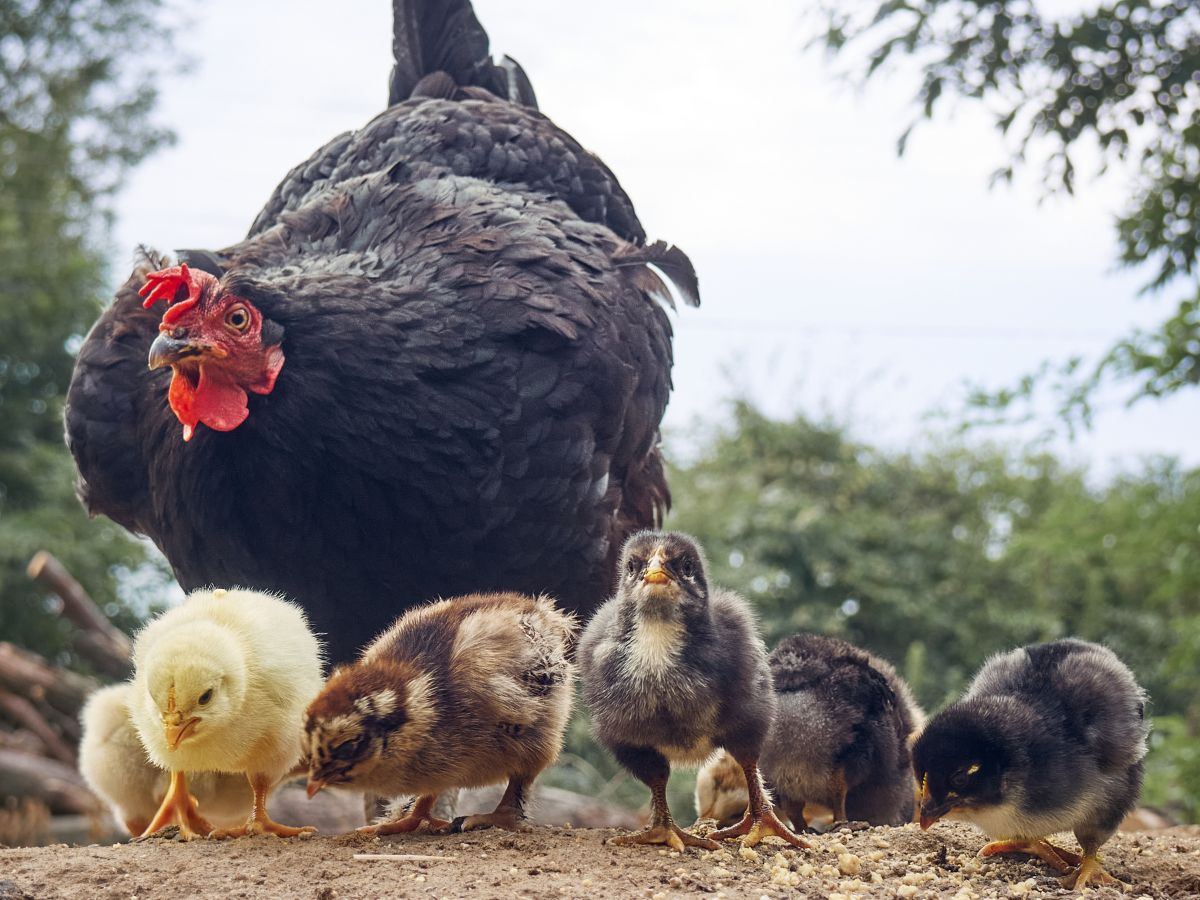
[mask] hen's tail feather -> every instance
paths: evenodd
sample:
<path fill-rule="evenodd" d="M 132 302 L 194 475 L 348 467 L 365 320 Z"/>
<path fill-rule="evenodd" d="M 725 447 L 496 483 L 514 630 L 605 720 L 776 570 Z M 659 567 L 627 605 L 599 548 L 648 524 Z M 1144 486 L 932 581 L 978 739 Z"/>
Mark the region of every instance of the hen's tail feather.
<path fill-rule="evenodd" d="M 389 90 L 389 107 L 414 96 L 431 96 L 428 83 L 419 94 L 417 88 L 427 76 L 443 71 L 458 87 L 479 87 L 507 100 L 536 108 L 536 98 L 529 79 L 516 61 L 506 57 L 498 64 L 491 60 L 488 35 L 476 17 L 469 0 L 393 0 L 393 51 L 394 61 Z"/>
<path fill-rule="evenodd" d="M 700 296 L 698 278 L 689 257 L 679 248 L 660 240 L 645 246 L 627 245 L 616 252 L 613 257 L 614 264 L 620 267 L 637 267 L 652 266 L 668 278 L 675 286 L 686 304 L 697 308 L 700 304 Z M 634 272 L 633 277 L 641 288 L 653 294 L 666 293 L 665 300 L 673 306 L 669 293 L 665 292 L 660 279 L 654 273 L 643 268 Z"/>

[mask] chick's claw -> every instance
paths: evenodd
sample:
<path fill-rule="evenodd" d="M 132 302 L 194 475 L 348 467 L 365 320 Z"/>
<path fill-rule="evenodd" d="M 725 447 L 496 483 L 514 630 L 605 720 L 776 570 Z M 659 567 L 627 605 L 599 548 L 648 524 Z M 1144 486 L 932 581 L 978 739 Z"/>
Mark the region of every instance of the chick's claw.
<path fill-rule="evenodd" d="M 994 841 L 987 844 L 979 851 L 979 857 L 986 858 L 993 856 L 1019 854 L 1037 857 L 1061 874 L 1067 874 L 1082 863 L 1082 856 L 1041 840 L 1026 841 L 1018 840 Z"/>
<path fill-rule="evenodd" d="M 1077 868 L 1061 880 L 1063 887 L 1070 890 L 1081 890 L 1086 887 L 1096 885 L 1114 886 L 1122 890 L 1127 889 L 1128 885 L 1108 873 L 1095 855 L 1083 857 Z"/>
<path fill-rule="evenodd" d="M 672 822 L 652 826 L 636 833 L 614 837 L 609 842 L 614 845 L 623 846 L 646 844 L 647 845 L 666 845 L 681 853 L 688 846 L 711 850 L 719 849 L 719 844 L 710 839 L 697 836 L 683 830 Z"/>
<path fill-rule="evenodd" d="M 491 827 L 518 832 L 531 830 L 522 813 L 511 810 L 497 810 L 492 813 L 486 814 L 456 817 L 451 824 L 451 832 L 462 832 Z"/>
<path fill-rule="evenodd" d="M 811 849 L 811 844 L 791 831 L 776 815 L 773 810 L 768 808 L 763 810 L 759 817 L 753 817 L 748 813 L 738 824 L 712 833 L 711 837 L 716 840 L 725 840 L 737 837 L 743 837 L 742 844 L 747 847 L 755 846 L 768 836 L 778 837 L 793 846 L 802 849 Z"/>

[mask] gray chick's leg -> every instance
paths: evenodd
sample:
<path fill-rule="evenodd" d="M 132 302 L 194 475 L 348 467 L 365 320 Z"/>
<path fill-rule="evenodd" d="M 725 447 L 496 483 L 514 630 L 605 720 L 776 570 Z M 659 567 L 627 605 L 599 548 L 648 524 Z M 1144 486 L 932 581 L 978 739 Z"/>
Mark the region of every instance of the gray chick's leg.
<path fill-rule="evenodd" d="M 713 840 L 723 840 L 743 836 L 743 845 L 749 847 L 756 845 L 766 836 L 773 835 L 796 847 L 808 849 L 812 845 L 791 831 L 779 820 L 763 790 L 756 759 L 736 759 L 745 772 L 749 793 L 749 806 L 743 820 L 736 825 L 712 833 Z"/>
<path fill-rule="evenodd" d="M 712 850 L 720 848 L 715 841 L 699 837 L 681 829 L 674 822 L 667 803 L 666 788 L 670 773 L 669 761 L 653 748 L 618 745 L 612 749 L 619 763 L 651 789 L 651 820 L 649 826 L 641 832 L 616 837 L 609 840 L 613 845 L 662 844 L 681 852 L 688 846 Z"/>
<path fill-rule="evenodd" d="M 458 817 L 454 819 L 452 830 L 457 832 L 470 831 L 478 828 L 495 827 L 513 831 L 529 830 L 525 820 L 524 807 L 528 782 L 532 780 L 523 775 L 515 775 L 510 777 L 507 788 L 493 813 Z"/>

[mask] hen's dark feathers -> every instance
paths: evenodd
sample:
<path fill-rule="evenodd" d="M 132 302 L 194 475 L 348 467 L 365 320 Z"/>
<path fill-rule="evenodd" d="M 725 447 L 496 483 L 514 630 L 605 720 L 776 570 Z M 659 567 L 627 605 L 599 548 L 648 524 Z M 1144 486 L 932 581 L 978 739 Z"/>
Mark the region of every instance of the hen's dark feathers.
<path fill-rule="evenodd" d="M 537 104 L 531 83 L 518 64 L 506 56 L 498 66 L 490 60 L 490 40 L 474 13 L 469 0 L 393 0 L 394 33 L 393 40 L 394 65 L 390 82 L 389 107 L 416 95 L 418 87 L 429 73 L 444 73 L 456 85 L 478 87 L 509 101 L 536 108 Z"/>
<path fill-rule="evenodd" d="M 399 1 L 394 105 L 356 132 L 340 135 L 286 175 L 241 242 L 219 251 L 183 250 L 180 259 L 222 278 L 222 285 L 260 308 L 270 336 L 282 335 L 286 363 L 270 395 L 251 394 L 247 421 L 227 434 L 201 427 L 187 445 L 167 404 L 170 370 L 147 371 L 147 354 L 163 309 L 143 310 L 137 292 L 147 273 L 170 263 L 159 257 L 145 257 L 83 345 L 68 396 L 67 431 L 85 505 L 156 541 L 185 590 L 214 583 L 285 592 L 303 603 L 317 627 L 331 635 L 331 656 L 345 660 L 399 609 L 428 597 L 498 590 L 553 593 L 569 608 L 588 610 L 608 593 L 615 554 L 627 533 L 658 524 L 668 500 L 657 434 L 670 390 L 671 326 L 654 294 L 666 294 L 653 265 L 696 302 L 696 278 L 684 253 L 661 242 L 648 246 L 629 199 L 606 166 L 534 108 L 515 64 L 494 65 L 487 57 L 487 39 L 465 0 Z"/>

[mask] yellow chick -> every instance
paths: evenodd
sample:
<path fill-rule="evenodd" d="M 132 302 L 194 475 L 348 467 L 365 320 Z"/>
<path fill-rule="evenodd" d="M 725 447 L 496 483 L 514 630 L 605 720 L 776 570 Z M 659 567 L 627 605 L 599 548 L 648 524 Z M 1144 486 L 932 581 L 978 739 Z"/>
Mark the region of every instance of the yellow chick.
<path fill-rule="evenodd" d="M 170 823 L 178 824 L 185 839 L 206 833 L 218 839 L 262 832 L 291 837 L 316 829 L 288 827 L 272 821 L 266 811 L 267 794 L 300 760 L 304 709 L 322 687 L 322 651 L 300 607 L 274 596 L 249 590 L 196 590 L 179 606 L 154 619 L 138 634 L 134 649 L 135 674 L 132 719 L 152 762 L 172 772 L 167 795 L 145 833 L 152 833 Z M 196 814 L 188 795 L 185 771 L 244 773 L 253 792 L 253 810 L 245 825 L 218 831 Z"/>
<path fill-rule="evenodd" d="M 147 829 L 168 789 L 169 773 L 150 762 L 129 714 L 134 687 L 129 683 L 121 683 L 98 690 L 91 695 L 81 714 L 83 733 L 79 750 L 79 768 L 89 787 L 112 807 L 114 815 L 132 835 L 139 835 Z M 198 809 L 206 819 L 222 826 L 230 826 L 244 821 L 252 807 L 252 794 L 243 776 L 224 773 L 207 772 L 191 774 L 187 782 Z"/>

